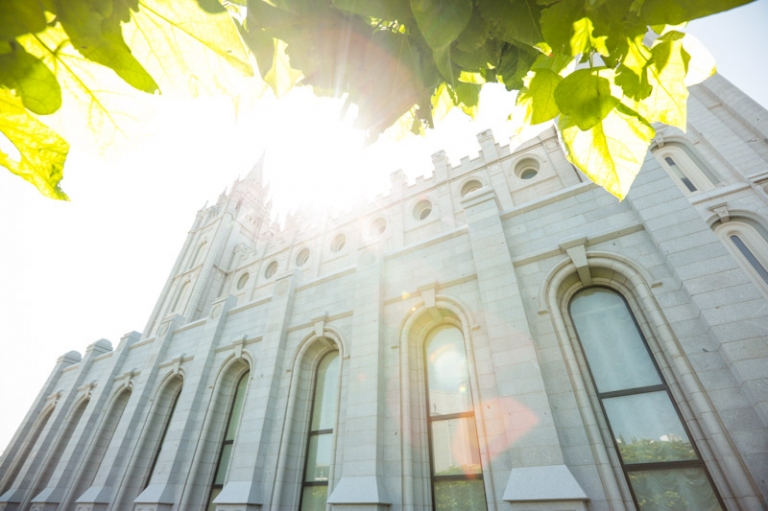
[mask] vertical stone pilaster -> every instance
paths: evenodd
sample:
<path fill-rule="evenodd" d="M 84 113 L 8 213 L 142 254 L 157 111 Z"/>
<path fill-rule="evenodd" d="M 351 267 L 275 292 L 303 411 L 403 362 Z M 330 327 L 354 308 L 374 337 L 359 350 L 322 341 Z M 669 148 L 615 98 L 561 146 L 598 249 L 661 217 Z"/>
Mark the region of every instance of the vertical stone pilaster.
<path fill-rule="evenodd" d="M 343 463 L 338 469 L 342 475 L 337 484 L 330 489 L 328 500 L 333 510 L 356 511 L 371 511 L 389 508 L 391 502 L 384 484 L 383 461 L 383 430 L 385 405 L 381 323 L 383 302 L 382 281 L 382 256 L 375 244 L 359 248 L 357 256 L 357 270 L 355 274 L 352 332 L 349 342 L 350 350 L 347 401 L 339 404 L 346 410 L 345 431 L 339 432 L 338 445 L 343 445 Z"/>
<path fill-rule="evenodd" d="M 567 502 L 579 510 L 586 496 L 564 464 L 564 460 L 530 329 L 525 313 L 517 279 L 499 213 L 500 207 L 494 192 L 489 186 L 461 201 L 465 208 L 488 340 L 493 357 L 489 367 L 476 367 L 480 384 L 479 394 L 482 401 L 474 404 L 478 413 L 478 433 L 481 445 L 497 444 L 502 439 L 511 457 L 511 466 L 500 456 L 484 460 L 484 466 L 490 466 L 494 472 L 509 473 L 503 498 L 514 506 L 529 506 L 554 501 Z M 559 481 L 556 485 L 543 484 L 534 492 L 521 493 L 518 488 L 524 488 L 530 470 L 535 470 L 539 481 Z M 485 475 L 487 491 L 498 495 L 499 473 Z M 481 456 L 489 456 L 488 450 L 483 450 Z M 573 489 L 564 493 L 561 488 Z"/>
<path fill-rule="evenodd" d="M 282 424 L 274 425 L 286 415 L 276 410 L 279 386 L 285 364 L 287 330 L 292 311 L 298 274 L 294 272 L 277 281 L 269 308 L 268 322 L 264 327 L 258 358 L 252 372 L 253 382 L 246 396 L 227 481 L 215 502 L 219 511 L 238 510 L 250 511 L 269 508 L 272 485 L 277 484 L 275 480 L 277 467 L 268 463 L 272 441 L 277 441 L 271 437 L 271 433 L 283 430 Z"/>

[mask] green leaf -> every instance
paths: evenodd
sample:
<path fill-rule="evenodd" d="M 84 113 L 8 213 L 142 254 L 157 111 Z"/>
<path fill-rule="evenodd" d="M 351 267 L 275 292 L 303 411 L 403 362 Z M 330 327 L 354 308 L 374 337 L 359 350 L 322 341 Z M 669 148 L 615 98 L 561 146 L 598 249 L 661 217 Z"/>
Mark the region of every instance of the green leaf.
<path fill-rule="evenodd" d="M 412 19 L 413 15 L 411 9 L 409 0 L 333 0 L 333 6 L 337 9 L 359 15 L 390 21 L 398 21 L 403 22 Z"/>
<path fill-rule="evenodd" d="M 517 98 L 517 104 L 525 107 L 527 112 L 526 119 L 533 125 L 539 124 L 550 120 L 557 116 L 560 112 L 554 97 L 555 90 L 563 78 L 553 71 L 546 69 L 538 69 L 533 72 L 533 77 L 527 87 L 521 91 Z"/>
<path fill-rule="evenodd" d="M 604 56 L 610 55 L 606 45 L 607 35 L 597 36 L 593 35 L 594 27 L 591 18 L 584 17 L 574 22 L 573 27 L 574 31 L 570 43 L 571 51 L 571 55 L 575 56 L 579 54 L 586 54 L 595 51 Z"/>
<path fill-rule="evenodd" d="M 481 85 L 472 83 L 456 82 L 455 86 L 455 90 L 458 101 L 458 105 L 464 113 L 474 119 L 477 115 Z"/>
<path fill-rule="evenodd" d="M 276 40 L 261 29 L 255 27 L 250 30 L 244 30 L 241 32 L 244 40 L 256 59 L 257 67 L 263 80 L 274 64 Z"/>
<path fill-rule="evenodd" d="M 61 88 L 55 76 L 41 60 L 25 51 L 26 50 L 14 41 L 11 45 L 12 52 L 0 55 L 0 85 L 16 91 L 21 98 L 25 107 L 32 112 L 42 115 L 52 113 L 59 109 L 62 103 Z"/>
<path fill-rule="evenodd" d="M 647 25 L 657 25 L 666 24 L 675 25 L 731 9 L 747 3 L 753 0 L 677 0 L 673 1 L 665 0 L 645 0 L 640 11 L 643 23 Z"/>
<path fill-rule="evenodd" d="M 574 23 L 579 19 L 583 18 L 585 14 L 584 0 L 564 0 L 550 6 L 542 11 L 540 20 L 542 33 L 546 41 L 554 50 L 565 54 L 576 55 L 582 51 L 572 51 L 571 46 L 571 41 L 574 37 Z"/>
<path fill-rule="evenodd" d="M 504 83 L 507 90 L 519 90 L 524 86 L 523 79 L 530 69 L 538 54 L 535 50 L 527 49 L 512 45 L 508 45 L 501 57 L 497 70 L 497 74 L 502 82 Z"/>
<path fill-rule="evenodd" d="M 623 105 L 617 105 L 604 119 L 585 131 L 580 129 L 575 119 L 567 115 L 561 115 L 559 122 L 559 129 L 570 160 L 595 183 L 601 186 L 621 200 L 626 196 L 637 174 L 640 170 L 655 132 L 651 125 L 636 113 Z"/>
<path fill-rule="evenodd" d="M 683 34 L 679 32 L 670 32 L 656 41 L 651 51 L 652 56 L 646 67 L 648 82 L 653 88 L 651 93 L 648 97 L 633 105 L 639 114 L 650 122 L 662 122 L 686 130 L 688 88 L 685 83 L 690 57 L 683 47 L 682 40 Z"/>
<path fill-rule="evenodd" d="M 541 7 L 533 0 L 496 0 L 478 3 L 482 15 L 491 28 L 493 34 L 505 41 L 513 43 L 520 42 L 531 46 L 535 46 L 545 40 L 539 23 L 541 15 Z"/>
<path fill-rule="evenodd" d="M 28 33 L 34 33 L 44 30 L 46 26 L 46 20 L 43 5 L 39 0 L 5 0 L 0 3 L 0 40 L 7 41 Z"/>
<path fill-rule="evenodd" d="M 607 76 L 611 75 L 612 71 L 605 68 L 576 70 L 560 82 L 555 91 L 555 99 L 561 112 L 566 115 L 582 130 L 588 130 L 604 119 L 619 103 L 619 99 L 611 95 L 611 86 L 609 80 L 599 75 L 601 71 Z"/>
<path fill-rule="evenodd" d="M 472 15 L 472 0 L 411 0 L 411 8 L 420 31 L 429 46 L 434 50 L 440 50 L 445 48 L 453 42 L 462 32 L 468 24 Z"/>
<path fill-rule="evenodd" d="M 33 185 L 46 197 L 62 200 L 69 200 L 58 185 L 63 177 L 63 169 L 69 146 L 61 137 L 27 112 L 20 99 L 8 90 L 0 88 L 0 130 L 16 148 L 22 156 L 17 160 L 0 150 L 0 164 Z"/>
<path fill-rule="evenodd" d="M 134 56 L 123 39 L 121 20 L 130 18 L 130 8 L 126 3 L 114 2 L 114 9 L 109 9 L 105 15 L 88 0 L 62 0 L 57 3 L 58 19 L 70 38 L 71 43 L 85 58 L 110 68 L 127 83 L 139 90 L 149 93 L 158 92 L 158 85 Z"/>
<path fill-rule="evenodd" d="M 447 83 L 443 82 L 436 89 L 431 98 L 432 113 L 434 121 L 440 121 L 454 108 L 455 104 L 451 94 L 450 87 Z"/>
<path fill-rule="evenodd" d="M 280 98 L 289 92 L 301 77 L 302 73 L 292 68 L 285 52 L 286 44 L 282 41 L 278 41 L 274 46 L 274 52 L 272 60 L 272 67 L 269 69 L 264 77 L 265 82 L 270 86 L 276 97 Z"/>
<path fill-rule="evenodd" d="M 615 81 L 617 85 L 621 86 L 624 94 L 633 99 L 640 100 L 647 98 L 652 93 L 652 87 L 648 81 L 647 70 L 647 65 L 652 56 L 650 49 L 646 47 L 642 41 L 642 37 L 638 37 L 628 42 L 628 51 L 622 62 L 618 67 Z"/>

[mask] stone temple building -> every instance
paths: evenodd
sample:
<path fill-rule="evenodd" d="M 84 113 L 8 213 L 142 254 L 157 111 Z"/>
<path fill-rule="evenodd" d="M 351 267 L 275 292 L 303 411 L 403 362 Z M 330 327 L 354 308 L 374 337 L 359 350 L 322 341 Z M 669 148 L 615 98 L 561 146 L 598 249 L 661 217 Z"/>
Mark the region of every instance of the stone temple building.
<path fill-rule="evenodd" d="M 478 134 L 479 155 L 453 166 L 442 151 L 433 156 L 433 174 L 408 185 L 402 172 L 393 173 L 390 193 L 334 218 L 319 220 L 297 213 L 280 228 L 272 222 L 259 166 L 197 215 L 143 333 L 130 332 L 114 346 L 104 339 L 60 357 L 0 462 L 0 510 L 104 510 L 254 510 L 554 510 L 765 510 L 768 490 L 768 113 L 720 76 L 691 90 L 688 133 L 661 126 L 630 194 L 622 203 L 586 179 L 568 163 L 554 131 L 547 131 L 512 151 L 486 131 Z"/>

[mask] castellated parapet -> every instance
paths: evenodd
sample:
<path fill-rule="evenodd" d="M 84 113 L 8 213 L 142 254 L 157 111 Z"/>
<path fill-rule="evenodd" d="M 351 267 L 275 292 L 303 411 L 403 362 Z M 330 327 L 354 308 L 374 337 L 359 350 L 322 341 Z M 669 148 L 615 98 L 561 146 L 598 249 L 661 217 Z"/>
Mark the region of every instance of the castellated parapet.
<path fill-rule="evenodd" d="M 765 111 L 719 76 L 691 90 L 688 134 L 662 126 L 627 199 L 620 202 L 590 182 L 568 162 L 552 129 L 511 150 L 486 131 L 478 134 L 479 156 L 452 165 L 443 151 L 433 154 L 433 173 L 408 184 L 402 171 L 391 174 L 391 191 L 335 217 L 321 218 L 298 211 L 279 224 L 272 219 L 268 187 L 262 184 L 261 164 L 198 213 L 143 333 L 130 332 L 113 347 L 106 339 L 61 357 L 0 461 L 0 510 L 424 510 L 615 510 L 655 504 L 700 509 L 765 509 L 768 492 L 768 204 L 768 130 Z"/>

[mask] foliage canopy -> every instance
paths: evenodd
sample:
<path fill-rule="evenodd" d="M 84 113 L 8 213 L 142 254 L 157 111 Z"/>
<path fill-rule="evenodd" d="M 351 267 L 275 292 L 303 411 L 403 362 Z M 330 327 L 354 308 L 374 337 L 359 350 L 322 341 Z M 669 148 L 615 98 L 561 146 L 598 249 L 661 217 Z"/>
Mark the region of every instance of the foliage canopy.
<path fill-rule="evenodd" d="M 358 107 L 357 125 L 373 139 L 388 127 L 420 133 L 456 106 L 472 117 L 477 111 L 480 90 L 485 83 L 500 82 L 510 91 L 519 91 L 511 120 L 521 126 L 556 120 L 570 160 L 592 179 L 621 199 L 626 195 L 654 135 L 653 123 L 662 122 L 685 130 L 687 87 L 714 73 L 714 63 L 694 40 L 678 30 L 680 24 L 744 4 L 750 0 L 407 0 L 221 0 L 41 0 L 6 0 L 0 4 L 0 130 L 20 152 L 18 158 L 0 151 L 0 164 L 28 181 L 50 198 L 67 199 L 59 187 L 68 150 L 67 142 L 38 118 L 74 104 L 93 131 L 120 132 L 124 110 L 114 97 L 121 86 L 149 94 L 184 89 L 232 92 L 228 77 L 233 71 L 248 76 L 253 72 L 243 40 L 255 58 L 260 76 L 279 97 L 297 84 L 311 85 L 316 94 L 342 97 Z"/>

